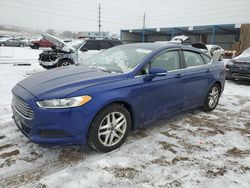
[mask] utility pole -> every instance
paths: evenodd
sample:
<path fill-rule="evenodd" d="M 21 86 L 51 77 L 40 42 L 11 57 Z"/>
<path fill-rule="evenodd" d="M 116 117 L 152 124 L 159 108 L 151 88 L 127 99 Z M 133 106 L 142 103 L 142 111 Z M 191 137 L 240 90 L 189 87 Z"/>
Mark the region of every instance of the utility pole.
<path fill-rule="evenodd" d="M 101 37 L 101 5 L 99 2 L 98 15 L 98 25 L 99 33 L 99 37 Z"/>
<path fill-rule="evenodd" d="M 145 40 L 145 26 L 146 14 L 144 12 L 143 20 L 143 24 L 142 37 L 142 42 L 146 41 Z"/>

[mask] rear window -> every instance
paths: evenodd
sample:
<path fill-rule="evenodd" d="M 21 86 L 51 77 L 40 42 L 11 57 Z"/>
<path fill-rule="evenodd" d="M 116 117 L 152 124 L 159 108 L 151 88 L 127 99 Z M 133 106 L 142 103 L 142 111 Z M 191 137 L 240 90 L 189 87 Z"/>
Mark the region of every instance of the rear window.
<path fill-rule="evenodd" d="M 211 58 L 203 54 L 201 55 L 206 65 L 207 64 L 211 62 Z"/>
<path fill-rule="evenodd" d="M 184 55 L 187 67 L 193 67 L 197 66 L 204 65 L 204 62 L 200 54 L 198 53 L 193 52 L 189 51 L 184 51 Z"/>

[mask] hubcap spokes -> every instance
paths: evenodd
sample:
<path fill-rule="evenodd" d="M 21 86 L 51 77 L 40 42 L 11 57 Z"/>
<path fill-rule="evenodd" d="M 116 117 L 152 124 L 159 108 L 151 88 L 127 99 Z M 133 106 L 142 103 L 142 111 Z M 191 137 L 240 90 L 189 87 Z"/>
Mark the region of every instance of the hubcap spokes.
<path fill-rule="evenodd" d="M 213 87 L 209 94 L 208 100 L 209 98 L 208 104 L 210 108 L 212 108 L 217 104 L 219 97 L 219 91 L 217 87 Z"/>
<path fill-rule="evenodd" d="M 104 118 L 99 127 L 98 134 L 99 141 L 105 146 L 112 146 L 118 143 L 123 137 L 126 131 L 127 123 L 125 116 L 122 113 L 118 112 L 113 112 L 109 114 Z"/>

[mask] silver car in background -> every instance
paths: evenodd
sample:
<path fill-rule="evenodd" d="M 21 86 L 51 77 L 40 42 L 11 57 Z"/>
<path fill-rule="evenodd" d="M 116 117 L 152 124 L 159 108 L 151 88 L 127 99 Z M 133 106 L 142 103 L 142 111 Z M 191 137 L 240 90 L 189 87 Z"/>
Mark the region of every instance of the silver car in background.
<path fill-rule="evenodd" d="M 19 47 L 23 47 L 28 45 L 28 40 L 27 40 L 24 38 L 7 38 L 0 40 L 0 46 L 10 46 Z"/>
<path fill-rule="evenodd" d="M 225 55 L 225 50 L 219 46 L 217 45 L 206 45 L 207 49 L 213 54 L 213 59 L 218 61 L 222 61 Z"/>

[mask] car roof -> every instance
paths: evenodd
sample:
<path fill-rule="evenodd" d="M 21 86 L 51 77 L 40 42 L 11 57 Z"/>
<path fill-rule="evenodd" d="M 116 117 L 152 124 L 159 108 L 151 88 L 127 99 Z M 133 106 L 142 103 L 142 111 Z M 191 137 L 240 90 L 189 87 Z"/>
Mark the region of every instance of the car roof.
<path fill-rule="evenodd" d="M 82 39 L 80 40 L 89 41 L 104 41 L 117 42 L 123 42 L 121 40 L 117 40 L 107 39 Z"/>
<path fill-rule="evenodd" d="M 197 52 L 202 52 L 198 49 L 190 46 L 180 44 L 168 43 L 134 43 L 130 44 L 126 44 L 124 45 L 134 47 L 141 48 L 142 48 L 154 51 L 156 50 L 172 48 L 178 48 L 186 50 L 189 50 Z"/>
<path fill-rule="evenodd" d="M 180 47 L 181 45 L 174 44 L 164 43 L 133 43 L 131 44 L 126 44 L 124 45 L 133 47 L 142 48 L 150 50 L 155 50 L 166 47 L 166 48 L 169 47 Z"/>

